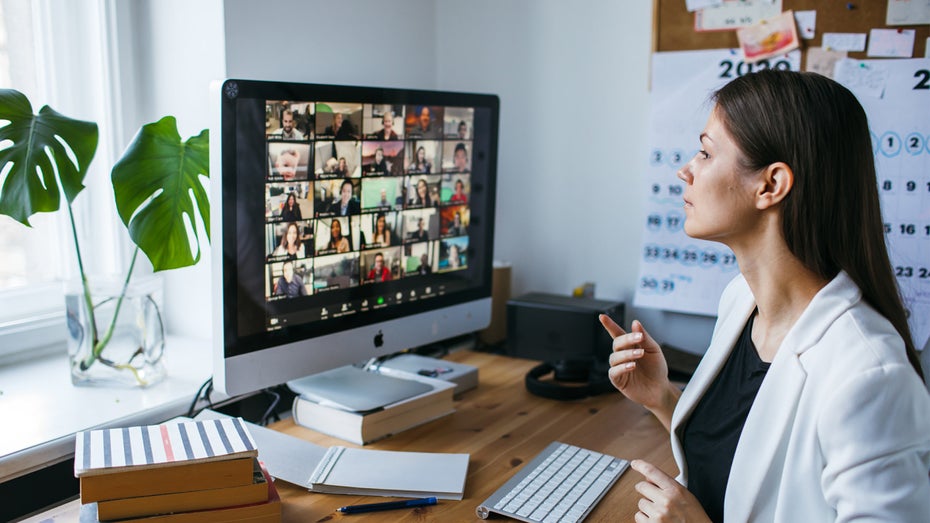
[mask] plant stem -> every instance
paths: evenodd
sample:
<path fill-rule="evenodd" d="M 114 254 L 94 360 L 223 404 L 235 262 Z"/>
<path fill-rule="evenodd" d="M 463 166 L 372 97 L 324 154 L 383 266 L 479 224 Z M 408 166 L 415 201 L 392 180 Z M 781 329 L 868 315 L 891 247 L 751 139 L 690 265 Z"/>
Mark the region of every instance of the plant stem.
<path fill-rule="evenodd" d="M 112 336 L 118 317 L 122 302 L 125 296 L 137 256 L 140 249 L 137 245 L 134 250 L 130 265 L 119 296 L 117 300 L 111 322 L 104 335 L 100 340 L 95 340 L 91 356 L 91 362 L 98 357 L 109 341 Z"/>
<path fill-rule="evenodd" d="M 98 335 L 94 313 L 94 308 L 88 282 L 84 268 L 82 258 L 72 207 L 70 201 L 66 201 L 71 227 L 82 287 L 83 295 L 87 312 L 88 321 L 91 331 L 91 338 L 96 346 Z M 86 368 L 93 362 L 94 354 L 92 354 L 87 361 L 81 363 L 82 368 Z"/>

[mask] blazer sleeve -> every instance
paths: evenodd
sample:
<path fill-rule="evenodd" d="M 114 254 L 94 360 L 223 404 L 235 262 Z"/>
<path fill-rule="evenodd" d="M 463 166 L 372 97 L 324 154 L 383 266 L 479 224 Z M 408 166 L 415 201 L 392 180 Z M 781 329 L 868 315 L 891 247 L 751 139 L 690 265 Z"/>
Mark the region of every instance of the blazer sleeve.
<path fill-rule="evenodd" d="M 826 500 L 837 512 L 837 522 L 863 519 L 881 521 L 930 521 L 930 397 L 910 365 L 898 363 L 870 368 L 846 381 L 823 405 L 817 426 L 818 435 L 825 460 L 821 483 Z"/>

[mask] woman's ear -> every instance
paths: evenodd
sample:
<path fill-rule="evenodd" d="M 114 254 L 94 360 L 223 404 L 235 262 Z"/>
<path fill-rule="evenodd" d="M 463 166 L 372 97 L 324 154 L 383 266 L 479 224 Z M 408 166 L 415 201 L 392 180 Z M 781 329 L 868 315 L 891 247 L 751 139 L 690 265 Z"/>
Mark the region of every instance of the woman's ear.
<path fill-rule="evenodd" d="M 784 161 L 771 164 L 762 171 L 760 180 L 761 184 L 756 194 L 756 205 L 759 210 L 770 208 L 775 206 L 785 199 L 792 189 L 794 181 L 794 175 L 792 170 Z"/>

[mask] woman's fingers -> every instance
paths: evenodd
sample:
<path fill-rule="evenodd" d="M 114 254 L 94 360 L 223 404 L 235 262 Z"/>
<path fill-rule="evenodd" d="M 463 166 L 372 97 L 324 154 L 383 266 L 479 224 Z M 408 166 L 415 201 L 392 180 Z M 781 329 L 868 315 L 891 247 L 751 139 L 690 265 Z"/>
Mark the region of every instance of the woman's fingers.
<path fill-rule="evenodd" d="M 609 357 L 609 363 L 611 367 L 634 361 L 640 358 L 644 355 L 644 350 L 640 348 L 633 349 L 619 350 L 613 353 Z"/>
<path fill-rule="evenodd" d="M 658 344 L 645 329 L 639 320 L 634 320 L 631 326 L 631 333 L 641 335 L 642 346 L 653 352 L 660 350 Z"/>
<path fill-rule="evenodd" d="M 626 334 L 626 332 L 611 318 L 605 314 L 600 314 L 598 318 L 603 327 L 606 329 L 613 339 L 615 339 L 619 336 Z"/>
<path fill-rule="evenodd" d="M 676 480 L 651 463 L 641 460 L 633 460 L 630 464 L 633 469 L 641 474 L 650 482 L 660 489 L 665 491 L 669 490 L 673 490 L 681 485 Z"/>

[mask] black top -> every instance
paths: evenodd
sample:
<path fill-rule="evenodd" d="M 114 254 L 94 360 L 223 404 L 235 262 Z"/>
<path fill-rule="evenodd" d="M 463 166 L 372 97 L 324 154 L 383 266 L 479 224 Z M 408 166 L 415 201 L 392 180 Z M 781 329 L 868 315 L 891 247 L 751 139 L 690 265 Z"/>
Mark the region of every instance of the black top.
<path fill-rule="evenodd" d="M 724 497 L 734 455 L 745 421 L 770 364 L 761 360 L 751 338 L 752 326 L 756 313 L 752 314 L 727 361 L 694 410 L 684 428 L 682 442 L 688 474 L 688 490 L 698 499 L 712 521 L 723 522 Z"/>

